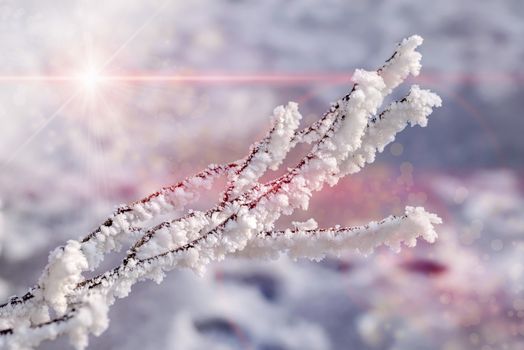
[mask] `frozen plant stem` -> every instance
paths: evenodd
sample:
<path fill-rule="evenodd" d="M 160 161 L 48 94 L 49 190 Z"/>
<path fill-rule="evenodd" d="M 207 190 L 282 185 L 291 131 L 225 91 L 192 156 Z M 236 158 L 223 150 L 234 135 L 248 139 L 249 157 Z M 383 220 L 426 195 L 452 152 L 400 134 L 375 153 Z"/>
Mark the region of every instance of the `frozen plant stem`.
<path fill-rule="evenodd" d="M 67 334 L 76 348 L 81 349 L 87 347 L 89 334 L 100 335 L 108 326 L 107 311 L 116 299 L 127 296 L 133 284 L 144 279 L 162 280 L 164 273 L 175 268 L 190 268 L 201 274 L 209 262 L 221 260 L 230 255 L 252 258 L 274 258 L 284 253 L 296 258 L 322 259 L 325 255 L 353 251 L 368 254 L 381 244 L 398 251 L 402 242 L 411 248 L 420 237 L 431 243 L 437 238 L 433 225 L 441 223 L 441 218 L 420 208 L 406 207 L 404 216 L 388 218 L 359 227 L 318 228 L 313 218 L 284 231 L 275 231 L 274 224 L 281 215 L 290 215 L 297 209 L 307 210 L 310 197 L 326 184 L 333 186 L 344 176 L 358 172 L 368 163 L 408 125 L 425 126 L 433 108 L 441 105 L 441 99 L 436 94 L 413 85 L 405 97 L 377 113 L 385 98 L 410 75 L 419 75 L 421 55 L 415 50 L 423 41 L 418 35 L 402 40 L 389 60 L 376 71 L 356 70 L 353 76 L 354 87 L 318 120 L 300 131 L 301 116 L 297 104 L 291 102 L 274 110 L 270 130 L 262 140 L 254 144 L 245 158 L 226 165 L 212 165 L 179 183 L 162 189 L 134 203 L 120 207 L 99 227 L 79 241 L 73 240 L 51 252 L 48 263 L 37 284 L 21 297 L 14 297 L 0 307 L 0 347 L 14 349 L 35 347 L 43 341 Z M 207 212 L 187 209 L 203 189 L 208 189 L 219 175 L 228 180 L 220 201 Z M 311 147 L 306 156 L 284 174 L 266 183 L 258 181 L 268 169 L 276 169 L 281 165 L 289 151 L 299 143 L 307 143 Z M 83 278 L 83 272 L 96 270 L 106 254 L 127 247 L 127 254 L 120 266 L 90 279 Z M 170 215 L 173 219 L 151 227 L 151 220 L 161 215 Z"/>

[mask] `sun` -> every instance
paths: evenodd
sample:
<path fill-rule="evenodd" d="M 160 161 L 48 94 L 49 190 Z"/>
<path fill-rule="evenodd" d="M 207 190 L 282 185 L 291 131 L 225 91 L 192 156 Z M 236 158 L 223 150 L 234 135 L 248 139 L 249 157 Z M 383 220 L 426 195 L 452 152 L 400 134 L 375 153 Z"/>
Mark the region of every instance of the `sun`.
<path fill-rule="evenodd" d="M 89 66 L 79 75 L 79 81 L 83 88 L 89 93 L 94 93 L 97 88 L 103 80 L 103 78 L 99 71 L 94 67 Z"/>

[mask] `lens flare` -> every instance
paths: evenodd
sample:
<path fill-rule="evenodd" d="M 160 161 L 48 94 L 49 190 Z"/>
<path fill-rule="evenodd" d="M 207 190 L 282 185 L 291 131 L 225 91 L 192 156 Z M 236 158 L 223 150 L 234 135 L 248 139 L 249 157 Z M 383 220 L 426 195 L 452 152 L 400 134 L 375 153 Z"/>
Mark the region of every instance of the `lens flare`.
<path fill-rule="evenodd" d="M 79 80 L 81 84 L 86 91 L 92 94 L 103 79 L 99 72 L 93 67 L 88 67 L 83 73 L 78 76 Z"/>

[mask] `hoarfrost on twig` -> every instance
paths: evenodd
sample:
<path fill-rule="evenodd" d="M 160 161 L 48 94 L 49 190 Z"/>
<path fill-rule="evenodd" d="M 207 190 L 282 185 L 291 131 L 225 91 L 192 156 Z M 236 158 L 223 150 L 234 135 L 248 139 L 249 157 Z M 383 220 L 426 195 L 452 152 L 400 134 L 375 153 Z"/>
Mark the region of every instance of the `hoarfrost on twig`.
<path fill-rule="evenodd" d="M 295 102 L 274 109 L 269 132 L 263 139 L 253 145 L 245 158 L 225 165 L 212 165 L 179 183 L 164 188 L 134 203 L 120 207 L 99 227 L 79 241 L 72 240 L 50 253 L 49 261 L 36 286 L 20 297 L 14 297 L 0 307 L 0 346 L 16 349 L 35 347 L 44 340 L 67 334 L 76 348 L 81 349 L 87 346 L 89 334 L 100 335 L 108 326 L 108 308 L 116 299 L 127 296 L 133 284 L 144 279 L 162 280 L 164 273 L 175 268 L 189 268 L 201 274 L 209 262 L 222 260 L 229 255 L 257 258 L 274 258 L 284 253 L 296 258 L 320 259 L 327 255 L 350 250 L 367 254 L 380 245 L 386 245 L 397 251 L 402 243 L 412 248 L 420 236 L 430 243 L 436 240 L 434 225 L 441 222 L 439 217 L 420 208 L 406 207 L 404 215 L 397 217 L 393 216 L 358 227 L 318 228 L 315 219 L 300 223 L 294 222 L 293 227 L 285 230 L 275 230 L 274 225 L 281 215 L 290 215 L 297 209 L 307 209 L 311 196 L 326 184 L 334 185 L 344 176 L 354 173 L 375 160 L 376 153 L 382 151 L 406 125 L 426 126 L 428 116 L 442 101 L 433 93 L 413 85 L 408 94 L 378 113 L 384 99 L 410 75 L 419 75 L 421 55 L 415 50 L 423 41 L 418 35 L 402 40 L 389 60 L 376 71 L 356 70 L 353 76 L 353 89 L 333 105 L 319 120 L 299 131 L 301 115 Z M 187 209 L 203 189 L 209 189 L 218 176 L 226 177 L 228 182 L 219 202 L 206 212 Z M 259 181 L 268 169 L 278 169 L 291 149 L 300 143 L 310 144 L 310 152 L 283 175 L 265 183 Z M 120 265 L 111 270 L 88 279 L 83 276 L 83 272 L 96 269 L 107 254 L 128 246 L 127 254 Z M 151 227 L 150 221 L 171 215 L 171 219 Z"/>

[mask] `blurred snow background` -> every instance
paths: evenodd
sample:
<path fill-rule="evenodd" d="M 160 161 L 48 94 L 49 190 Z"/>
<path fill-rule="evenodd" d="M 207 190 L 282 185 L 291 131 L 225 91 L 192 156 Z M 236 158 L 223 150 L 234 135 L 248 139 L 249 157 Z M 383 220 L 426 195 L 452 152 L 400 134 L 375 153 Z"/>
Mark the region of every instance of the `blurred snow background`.
<path fill-rule="evenodd" d="M 322 224 L 357 224 L 398 212 L 405 205 L 423 205 L 442 216 L 446 223 L 435 246 L 423 245 L 397 255 L 382 250 L 367 258 L 350 255 L 317 263 L 282 260 L 274 262 L 229 261 L 211 266 L 203 279 L 185 271 L 172 273 L 160 286 L 145 282 L 112 308 L 110 330 L 91 342 L 92 349 L 252 349 L 256 350 L 335 349 L 522 349 L 524 345 L 524 221 L 523 167 L 524 51 L 524 3 L 520 0 L 495 1 L 479 0 L 421 2 L 405 0 L 304 0 L 110 1 L 0 1 L 0 75 L 75 75 L 91 64 L 104 67 L 108 74 L 329 74 L 349 77 L 354 68 L 373 69 L 389 57 L 397 40 L 415 33 L 423 36 L 423 74 L 416 82 L 441 94 L 445 106 L 434 113 L 427 129 L 407 129 L 373 166 L 318 195 L 309 211 Z M 2 300 L 32 285 L 45 264 L 49 249 L 71 237 L 81 237 L 106 217 L 117 204 L 133 200 L 209 164 L 238 159 L 265 130 L 273 107 L 291 100 L 298 101 L 307 120 L 313 120 L 335 99 L 349 88 L 341 79 L 296 83 L 206 83 L 124 82 L 108 84 L 88 93 L 75 82 L 45 82 L 0 80 L 0 296 Z M 65 341 L 42 346 L 47 349 L 69 348 Z"/>

